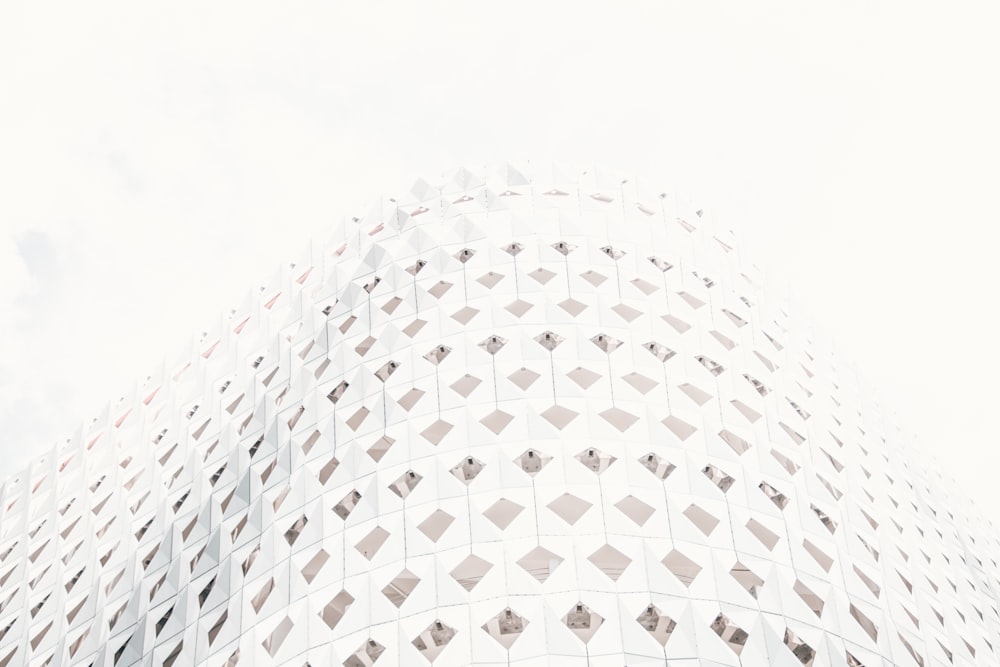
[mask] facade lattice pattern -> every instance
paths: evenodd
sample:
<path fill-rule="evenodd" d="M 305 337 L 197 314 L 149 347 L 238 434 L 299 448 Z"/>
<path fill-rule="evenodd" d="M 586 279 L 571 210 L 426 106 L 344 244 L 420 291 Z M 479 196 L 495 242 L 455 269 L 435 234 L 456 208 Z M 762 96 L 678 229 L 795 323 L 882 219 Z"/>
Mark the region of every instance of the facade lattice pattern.
<path fill-rule="evenodd" d="M 832 357 L 815 348 L 756 287 L 753 268 L 740 263 L 731 236 L 636 181 L 552 170 L 532 177 L 506 165 L 483 175 L 459 170 L 439 186 L 420 181 L 405 198 L 383 200 L 364 218 L 344 221 L 334 240 L 283 271 L 177 365 L 171 365 L 68 442 L 6 480 L 0 496 L 0 665 L 348 665 L 584 665 L 848 666 L 1000 664 L 996 533 L 959 503 L 863 398 Z"/>

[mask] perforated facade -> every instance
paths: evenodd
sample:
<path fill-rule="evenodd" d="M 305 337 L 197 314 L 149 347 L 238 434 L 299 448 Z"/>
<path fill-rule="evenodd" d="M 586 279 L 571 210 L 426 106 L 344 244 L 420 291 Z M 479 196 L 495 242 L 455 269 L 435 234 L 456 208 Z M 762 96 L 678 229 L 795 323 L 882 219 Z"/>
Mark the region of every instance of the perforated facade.
<path fill-rule="evenodd" d="M 480 174 L 464 170 L 378 203 L 367 216 L 340 223 L 332 241 L 305 254 L 165 370 L 63 445 L 3 482 L 0 511 L 0 665 L 444 665 L 655 665 L 776 666 L 998 665 L 997 533 L 961 503 L 863 396 L 835 359 L 815 347 L 758 288 L 755 268 L 740 262 L 732 235 L 636 180 L 550 170 L 530 175 L 509 165 Z"/>

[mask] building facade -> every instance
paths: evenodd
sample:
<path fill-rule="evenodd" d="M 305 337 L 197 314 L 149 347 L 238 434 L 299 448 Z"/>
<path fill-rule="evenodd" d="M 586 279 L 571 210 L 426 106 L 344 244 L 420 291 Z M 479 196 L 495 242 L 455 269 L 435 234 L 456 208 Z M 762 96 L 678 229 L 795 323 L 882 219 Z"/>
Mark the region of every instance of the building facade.
<path fill-rule="evenodd" d="M 4 481 L 0 497 L 0 665 L 479 665 L 874 666 L 999 665 L 997 533 L 963 503 L 869 402 L 837 360 L 815 346 L 760 287 L 755 269 L 739 259 L 734 238 L 665 194 L 630 179 L 552 169 L 532 174 L 507 165 L 479 173 L 462 170 L 377 203 L 367 215 L 341 222 L 328 245 L 312 248 L 172 364 L 67 442 Z"/>

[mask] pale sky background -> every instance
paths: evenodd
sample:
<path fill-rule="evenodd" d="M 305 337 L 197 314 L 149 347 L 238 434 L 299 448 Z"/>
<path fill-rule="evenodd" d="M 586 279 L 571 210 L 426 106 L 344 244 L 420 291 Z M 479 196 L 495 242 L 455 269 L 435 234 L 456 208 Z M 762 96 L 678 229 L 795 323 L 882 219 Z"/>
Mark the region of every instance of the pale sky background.
<path fill-rule="evenodd" d="M 307 0 L 272 2 L 4 0 L 0 13 L 0 478 L 67 436 L 157 367 L 164 356 L 209 327 L 314 238 L 324 241 L 330 220 L 365 211 L 374 196 L 406 191 L 416 177 L 511 159 L 596 165 L 654 180 L 688 195 L 744 238 L 757 264 L 770 270 L 797 306 L 861 372 L 883 407 L 925 444 L 1000 526 L 998 410 L 1000 379 L 997 322 L 1000 224 L 1000 10 L 995 2 L 896 0 L 677 2 L 434 2 Z"/>

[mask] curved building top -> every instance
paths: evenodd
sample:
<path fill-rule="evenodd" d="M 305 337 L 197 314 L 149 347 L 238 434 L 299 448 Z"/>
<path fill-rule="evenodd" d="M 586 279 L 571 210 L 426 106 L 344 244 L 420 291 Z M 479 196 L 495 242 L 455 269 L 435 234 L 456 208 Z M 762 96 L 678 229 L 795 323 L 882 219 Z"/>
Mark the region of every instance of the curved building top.
<path fill-rule="evenodd" d="M 329 244 L 313 247 L 173 363 L 62 445 L 3 482 L 0 497 L 0 665 L 460 665 L 664 665 L 991 665 L 999 663 L 997 533 L 963 503 L 878 412 L 835 358 L 818 348 L 760 288 L 756 270 L 739 259 L 734 236 L 642 181 L 593 172 L 527 171 L 505 165 L 481 172 L 458 170 L 436 184 L 420 181 L 404 196 L 383 199 L 365 216 L 340 222 Z"/>

